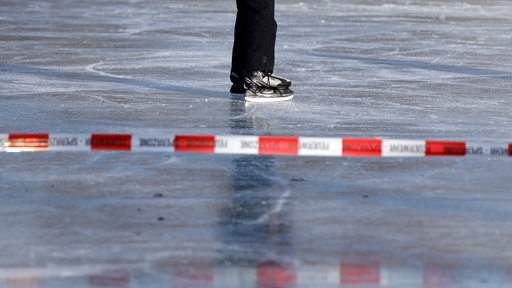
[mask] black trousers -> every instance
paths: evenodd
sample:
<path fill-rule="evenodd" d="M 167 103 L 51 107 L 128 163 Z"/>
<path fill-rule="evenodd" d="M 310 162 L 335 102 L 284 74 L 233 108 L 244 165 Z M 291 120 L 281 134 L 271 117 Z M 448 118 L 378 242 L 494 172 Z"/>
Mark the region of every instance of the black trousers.
<path fill-rule="evenodd" d="M 234 40 L 232 56 L 232 71 L 243 77 L 243 73 L 247 71 L 264 71 L 273 72 L 275 57 L 275 48 L 277 24 L 274 18 L 274 14 L 275 0 L 236 0 L 238 10 L 236 19 L 234 35 Z"/>

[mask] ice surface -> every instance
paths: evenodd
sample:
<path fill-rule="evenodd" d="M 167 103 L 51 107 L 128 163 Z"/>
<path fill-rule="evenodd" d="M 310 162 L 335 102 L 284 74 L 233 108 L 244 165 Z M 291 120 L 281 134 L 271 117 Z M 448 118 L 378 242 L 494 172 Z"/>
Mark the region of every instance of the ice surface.
<path fill-rule="evenodd" d="M 504 158 L 334 158 L 148 153 L 4 153 L 0 155 L 0 287 L 353 287 L 489 287 L 504 287 L 512 284 L 512 254 L 509 249 L 512 233 L 511 160 Z M 431 0 L 349 1 L 345 0 L 277 1 L 276 17 L 279 22 L 276 73 L 293 79 L 296 96 L 292 102 L 267 104 L 246 103 L 229 95 L 229 71 L 235 1 L 212 0 L 162 1 L 26 1 L 0 1 L 0 133 L 90 133 L 95 132 L 284 135 L 510 142 L 512 137 L 512 51 L 512 6 L 509 1 L 487 0 L 435 1 Z"/>

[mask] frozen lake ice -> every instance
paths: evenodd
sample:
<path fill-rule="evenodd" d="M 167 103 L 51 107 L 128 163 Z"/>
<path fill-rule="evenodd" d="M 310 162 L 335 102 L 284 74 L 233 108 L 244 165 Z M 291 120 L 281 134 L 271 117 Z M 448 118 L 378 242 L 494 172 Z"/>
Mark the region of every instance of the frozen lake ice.
<path fill-rule="evenodd" d="M 512 234 L 511 159 L 506 157 L 420 158 L 349 158 L 157 153 L 45 153 L 0 153 L 0 287 L 363 287 L 504 287 L 512 285 L 512 254 L 508 249 Z M 283 103 L 247 103 L 229 95 L 229 72 L 235 4 L 232 0 L 144 1 L 0 1 L 0 133 L 170 133 L 224 135 L 269 135 L 512 142 L 512 51 L 512 5 L 507 1 L 364 0 L 276 1 L 276 16 L 278 25 L 276 73 L 293 79 L 294 101 Z"/>

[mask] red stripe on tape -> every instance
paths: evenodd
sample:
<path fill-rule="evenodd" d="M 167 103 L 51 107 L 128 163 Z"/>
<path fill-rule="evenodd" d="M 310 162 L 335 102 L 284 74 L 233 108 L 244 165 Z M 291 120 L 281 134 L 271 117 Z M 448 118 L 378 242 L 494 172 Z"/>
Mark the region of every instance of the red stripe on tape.
<path fill-rule="evenodd" d="M 512 157 L 512 144 L 509 144 L 509 152 L 508 150 L 509 154 L 508 155 Z"/>
<path fill-rule="evenodd" d="M 174 140 L 175 150 L 177 152 L 191 152 L 210 153 L 214 153 L 215 147 L 215 136 L 201 136 L 181 135 L 177 135 Z"/>
<path fill-rule="evenodd" d="M 264 136 L 260 136 L 259 139 L 259 154 L 272 155 L 297 155 L 299 147 L 299 137 L 280 137 Z"/>
<path fill-rule="evenodd" d="M 91 134 L 91 150 L 96 151 L 131 151 L 131 134 Z"/>
<path fill-rule="evenodd" d="M 295 287 L 297 280 L 297 273 L 289 266 L 270 261 L 258 265 L 256 273 L 257 275 L 257 287 L 265 287 L 282 288 Z"/>
<path fill-rule="evenodd" d="M 38 150 L 47 150 L 49 145 L 49 134 L 10 134 L 8 141 L 8 147 L 23 150 L 37 151 Z"/>
<path fill-rule="evenodd" d="M 174 276 L 172 280 L 171 287 L 181 288 L 198 287 L 203 287 L 207 288 L 213 286 L 215 278 L 214 271 L 214 265 L 211 263 L 204 262 L 206 263 L 198 263 L 175 267 L 172 272 Z"/>
<path fill-rule="evenodd" d="M 435 141 L 426 141 L 426 156 L 462 156 L 466 155 L 466 142 L 457 142 Z"/>
<path fill-rule="evenodd" d="M 345 285 L 371 285 L 380 286 L 380 264 L 340 264 L 340 284 Z"/>
<path fill-rule="evenodd" d="M 343 156 L 382 156 L 382 140 L 378 139 L 357 139 L 343 138 Z"/>

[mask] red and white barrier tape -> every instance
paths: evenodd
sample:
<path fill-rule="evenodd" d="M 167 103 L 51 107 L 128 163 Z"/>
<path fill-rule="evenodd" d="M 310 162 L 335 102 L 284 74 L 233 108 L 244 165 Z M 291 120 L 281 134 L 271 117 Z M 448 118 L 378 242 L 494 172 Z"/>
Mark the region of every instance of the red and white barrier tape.
<path fill-rule="evenodd" d="M 144 136 L 128 134 L 0 134 L 0 152 L 60 151 L 121 151 L 144 152 L 181 152 L 227 154 L 280 155 L 307 156 L 328 156 L 349 157 L 353 156 L 370 157 L 413 157 L 446 156 L 485 155 L 492 156 L 512 156 L 512 143 L 498 143 L 447 141 L 384 139 L 343 138 L 295 137 L 267 136 L 248 136 L 230 135 L 224 136 L 202 135 L 170 135 Z"/>

